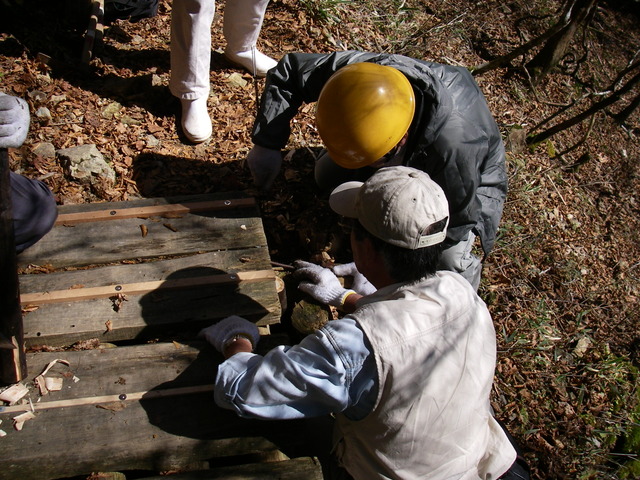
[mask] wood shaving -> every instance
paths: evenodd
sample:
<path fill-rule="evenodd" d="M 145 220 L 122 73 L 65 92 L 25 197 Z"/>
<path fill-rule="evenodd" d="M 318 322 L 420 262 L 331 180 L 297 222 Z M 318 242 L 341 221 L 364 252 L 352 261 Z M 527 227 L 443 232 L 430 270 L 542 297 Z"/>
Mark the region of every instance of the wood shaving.
<path fill-rule="evenodd" d="M 38 389 L 41 396 L 47 395 L 49 392 L 49 390 L 46 385 L 46 381 L 44 376 L 42 375 L 38 375 L 34 380 L 34 382 Z"/>
<path fill-rule="evenodd" d="M 170 230 L 177 233 L 178 229 L 172 225 L 168 223 L 163 223 L 163 226 Z"/>
<path fill-rule="evenodd" d="M 58 391 L 62 389 L 63 383 L 63 378 L 57 377 L 47 377 L 45 380 L 45 385 L 49 392 L 50 391 Z"/>
<path fill-rule="evenodd" d="M 97 408 L 108 410 L 113 412 L 117 412 L 127 408 L 127 405 L 123 402 L 110 402 L 112 403 L 100 404 L 96 405 L 96 409 Z"/>
<path fill-rule="evenodd" d="M 19 415 L 15 417 L 14 418 L 14 427 L 17 431 L 21 431 L 25 422 L 35 418 L 35 414 L 31 412 L 26 412 L 24 413 Z"/>
<path fill-rule="evenodd" d="M 27 387 L 20 383 L 11 386 L 0 393 L 0 400 L 4 401 L 9 403 L 9 405 L 13 405 L 25 396 L 29 391 Z"/>
<path fill-rule="evenodd" d="M 62 359 L 55 359 L 49 363 L 41 373 L 40 375 L 45 376 L 47 373 L 56 363 L 60 363 L 70 367 L 70 363 L 66 360 Z"/>

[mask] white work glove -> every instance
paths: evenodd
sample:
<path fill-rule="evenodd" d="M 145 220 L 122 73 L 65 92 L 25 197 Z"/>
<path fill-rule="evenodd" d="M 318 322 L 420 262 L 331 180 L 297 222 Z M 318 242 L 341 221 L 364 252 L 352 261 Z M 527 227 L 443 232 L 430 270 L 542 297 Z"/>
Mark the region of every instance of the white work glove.
<path fill-rule="evenodd" d="M 295 276 L 304 277 L 310 281 L 301 281 L 298 288 L 308 294 L 321 303 L 331 305 L 338 307 L 342 307 L 347 297 L 355 291 L 343 288 L 333 271 L 328 268 L 324 268 L 318 265 L 299 260 L 294 262 L 296 269 Z"/>
<path fill-rule="evenodd" d="M 373 293 L 377 290 L 368 280 L 364 275 L 359 272 L 354 262 L 346 264 L 334 265 L 332 268 L 333 272 L 338 276 L 349 276 L 353 277 L 353 280 L 351 288 L 360 295 L 365 296 Z"/>
<path fill-rule="evenodd" d="M 269 149 L 255 144 L 249 152 L 246 160 L 252 176 L 255 185 L 264 192 L 269 191 L 276 177 L 280 170 L 282 162 L 282 154 L 280 150 Z"/>
<path fill-rule="evenodd" d="M 0 93 L 0 148 L 18 148 L 23 144 L 28 134 L 30 118 L 29 109 L 27 102 L 20 98 Z"/>
<path fill-rule="evenodd" d="M 258 327 L 253 323 L 237 315 L 232 315 L 209 327 L 205 328 L 199 332 L 198 336 L 205 339 L 220 353 L 224 353 L 224 349 L 229 342 L 237 335 L 247 338 L 252 343 L 252 350 L 253 352 L 260 338 Z"/>

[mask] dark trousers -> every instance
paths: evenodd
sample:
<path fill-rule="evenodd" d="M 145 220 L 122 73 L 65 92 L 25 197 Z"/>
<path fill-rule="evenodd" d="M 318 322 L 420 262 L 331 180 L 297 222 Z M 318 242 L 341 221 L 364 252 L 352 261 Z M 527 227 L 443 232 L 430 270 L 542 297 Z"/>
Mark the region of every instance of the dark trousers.
<path fill-rule="evenodd" d="M 513 437 L 506 428 L 506 427 L 501 421 L 496 418 L 497 421 L 507 436 L 512 445 L 516 451 L 517 455 L 516 460 L 507 472 L 506 472 L 498 479 L 507 480 L 530 480 L 530 470 L 519 446 Z"/>
<path fill-rule="evenodd" d="M 53 194 L 45 184 L 38 180 L 32 179 L 10 172 L 10 181 L 12 213 L 16 250 L 19 253 L 39 240 L 52 228 L 57 216 L 57 207 Z"/>

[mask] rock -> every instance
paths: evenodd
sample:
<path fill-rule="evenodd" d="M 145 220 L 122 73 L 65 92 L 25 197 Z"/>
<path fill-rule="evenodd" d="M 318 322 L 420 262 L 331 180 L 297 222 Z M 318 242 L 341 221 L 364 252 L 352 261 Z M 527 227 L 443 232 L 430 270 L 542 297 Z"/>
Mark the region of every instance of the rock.
<path fill-rule="evenodd" d="M 56 153 L 62 166 L 65 170 L 66 174 L 83 183 L 99 183 L 101 179 L 106 180 L 112 184 L 115 183 L 115 172 L 108 164 L 101 153 L 94 144 L 90 144 L 58 150 Z"/>
<path fill-rule="evenodd" d="M 231 74 L 227 77 L 226 82 L 233 87 L 244 87 L 247 85 L 247 81 L 243 78 L 241 74 L 240 74 L 236 72 Z"/>
<path fill-rule="evenodd" d="M 520 127 L 515 127 L 510 130 L 506 143 L 506 150 L 511 153 L 518 154 L 525 152 L 526 148 L 526 130 Z"/>
<path fill-rule="evenodd" d="M 48 142 L 41 142 L 34 146 L 32 151 L 35 155 L 39 156 L 45 159 L 50 159 L 55 158 L 56 153 L 54 145 Z"/>
<path fill-rule="evenodd" d="M 153 135 L 149 134 L 146 138 L 146 143 L 147 147 L 152 148 L 153 148 L 157 147 L 161 145 L 161 141 L 158 139 Z"/>
<path fill-rule="evenodd" d="M 103 118 L 107 119 L 111 119 L 120 115 L 120 112 L 122 108 L 121 104 L 117 102 L 112 102 L 106 107 L 102 110 L 101 114 Z"/>
<path fill-rule="evenodd" d="M 52 116 L 50 111 L 48 108 L 44 107 L 40 107 L 36 110 L 35 115 L 39 120 L 44 122 L 48 122 L 52 120 Z"/>
<path fill-rule="evenodd" d="M 63 101 L 66 101 L 67 99 L 66 95 L 62 94 L 63 95 L 52 95 L 51 98 L 51 102 L 54 106 L 58 104 Z"/>

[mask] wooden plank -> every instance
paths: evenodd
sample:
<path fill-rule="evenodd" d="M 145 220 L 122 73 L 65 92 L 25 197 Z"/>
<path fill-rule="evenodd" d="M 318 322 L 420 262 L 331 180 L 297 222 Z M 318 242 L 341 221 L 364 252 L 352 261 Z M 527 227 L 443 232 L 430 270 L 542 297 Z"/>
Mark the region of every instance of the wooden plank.
<path fill-rule="evenodd" d="M 76 213 L 97 212 L 105 210 L 158 206 L 167 206 L 177 204 L 190 204 L 204 202 L 226 201 L 233 202 L 240 201 L 240 203 L 235 205 L 232 210 L 245 211 L 250 215 L 255 215 L 257 211 L 255 207 L 255 199 L 244 192 L 240 191 L 232 191 L 230 192 L 214 193 L 161 197 L 141 198 L 133 200 L 110 202 L 98 202 L 79 204 L 70 204 L 58 206 L 59 215 L 64 215 L 72 213 Z M 236 207 L 242 205 L 242 209 Z"/>
<path fill-rule="evenodd" d="M 89 268 L 48 273 L 20 274 L 20 292 L 29 294 L 51 290 L 65 290 L 88 286 L 103 286 L 116 285 L 122 282 L 141 282 L 153 280 L 163 280 L 187 278 L 194 275 L 199 276 L 230 272 L 241 272 L 255 270 L 264 270 L 270 268 L 270 263 L 268 255 L 264 248 L 253 248 L 237 249 L 191 255 L 184 257 L 154 260 L 138 263 L 99 266 L 99 270 L 95 268 Z"/>
<path fill-rule="evenodd" d="M 236 455 L 286 448 L 287 437 L 294 436 L 300 427 L 299 422 L 278 422 L 278 428 L 271 422 L 248 421 L 238 418 L 233 412 L 219 409 L 214 403 L 208 386 L 214 383 L 217 365 L 222 359 L 211 347 L 202 343 L 185 344 L 165 343 L 76 352 L 28 353 L 29 379 L 42 372 L 46 365 L 57 359 L 63 359 L 70 364 L 55 363 L 46 376 L 63 378 L 63 389 L 40 398 L 31 383 L 29 396 L 34 405 L 39 405 L 34 418 L 25 423 L 21 431 L 11 428 L 14 411 L 0 411 L 3 429 L 7 434 L 1 441 L 0 472 L 5 480 L 42 480 L 88 474 L 97 471 L 145 470 L 166 471 L 218 456 Z M 75 401 L 80 404 L 46 409 L 46 402 Z M 105 403 L 85 402 L 90 398 L 107 401 Z M 165 393 L 181 389 L 182 395 Z M 195 393 L 185 393 L 189 388 Z"/>
<path fill-rule="evenodd" d="M 70 227 L 61 226 L 53 228 L 44 238 L 18 256 L 19 266 L 23 268 L 30 264 L 43 265 L 50 265 L 56 268 L 118 262 L 123 260 L 173 255 L 182 255 L 235 248 L 246 248 L 267 245 L 260 219 L 255 217 L 241 218 L 228 218 L 188 215 L 182 218 L 160 219 L 153 218 L 141 219 L 123 219 L 116 223 L 106 222 L 83 223 Z M 146 230 L 147 234 L 143 237 L 141 233 L 141 224 Z"/>
<path fill-rule="evenodd" d="M 219 210 L 228 210 L 238 208 L 255 207 L 255 200 L 251 198 L 239 199 L 213 200 L 196 202 L 195 201 L 173 204 L 135 207 L 127 206 L 120 208 L 109 208 L 104 210 L 90 211 L 85 211 L 73 213 L 60 213 L 55 223 L 57 225 L 71 225 L 82 223 L 100 221 L 112 221 L 124 218 L 145 218 L 155 216 L 162 216 L 166 217 L 207 211 L 211 212 Z"/>
<path fill-rule="evenodd" d="M 125 279 L 131 282 L 152 282 L 161 288 L 137 295 L 127 294 L 116 309 L 118 297 L 85 300 L 43 305 L 36 309 L 26 307 L 24 316 L 25 340 L 27 346 L 45 345 L 62 346 L 91 338 L 97 338 L 104 342 L 110 342 L 134 339 L 144 341 L 174 333 L 184 338 L 195 335 L 199 329 L 229 315 L 237 314 L 256 322 L 260 327 L 280 322 L 281 306 L 275 287 L 275 280 L 270 270 L 263 280 L 251 282 L 238 281 L 214 286 L 206 285 L 185 290 L 170 291 L 162 287 L 166 283 L 181 282 L 215 276 L 231 271 L 241 277 L 253 269 L 269 268 L 268 256 L 261 247 L 234 251 L 222 251 L 171 259 L 45 274 L 20 275 L 24 300 L 45 291 L 66 290 L 77 296 L 80 291 L 102 286 L 113 289 Z"/>
<path fill-rule="evenodd" d="M 81 56 L 81 61 L 87 65 L 93 57 L 96 43 L 102 42 L 104 26 L 103 27 L 104 12 L 104 0 L 93 0 L 91 6 L 91 12 L 88 26 L 84 38 L 83 48 Z"/>
<path fill-rule="evenodd" d="M 280 304 L 275 291 L 274 281 L 254 283 L 240 283 L 236 285 L 224 285 L 214 289 L 208 287 L 180 291 L 180 295 L 155 292 L 143 295 L 128 296 L 126 300 L 120 303 L 117 312 L 111 299 L 96 299 L 71 303 L 56 303 L 43 306 L 24 315 L 24 330 L 25 344 L 29 347 L 40 345 L 67 345 L 90 338 L 97 338 L 103 342 L 111 342 L 135 339 L 140 342 L 151 340 L 158 337 L 165 338 L 169 335 L 177 335 L 181 338 L 193 338 L 200 329 L 230 315 L 236 314 L 253 321 L 260 326 L 279 322 Z"/>
<path fill-rule="evenodd" d="M 21 304 L 26 305 L 34 305 L 38 306 L 48 304 L 70 302 L 99 298 L 108 298 L 117 295 L 136 295 L 145 294 L 155 291 L 172 291 L 200 287 L 211 287 L 224 284 L 236 284 L 242 282 L 252 282 L 275 278 L 274 270 L 265 270 L 219 274 L 171 280 L 164 280 L 130 283 L 120 283 L 116 285 L 95 287 L 85 287 L 68 290 L 55 290 L 21 295 Z"/>
<path fill-rule="evenodd" d="M 181 255 L 220 250 L 267 246 L 261 220 L 254 199 L 246 196 L 235 198 L 226 194 L 187 196 L 158 199 L 146 199 L 137 201 L 74 205 L 59 207 L 59 223 L 41 240 L 18 257 L 18 264 L 22 269 L 31 264 L 60 268 L 117 262 L 122 260 Z"/>
<path fill-rule="evenodd" d="M 195 471 L 163 476 L 146 477 L 140 480 L 271 480 L 275 479 L 282 480 L 324 480 L 319 460 L 308 457 L 301 457 L 288 460 L 264 463 L 257 463 L 219 467 L 208 470 Z"/>

